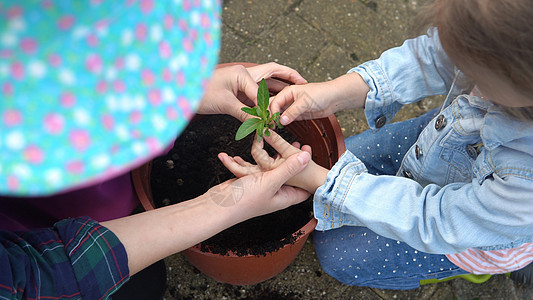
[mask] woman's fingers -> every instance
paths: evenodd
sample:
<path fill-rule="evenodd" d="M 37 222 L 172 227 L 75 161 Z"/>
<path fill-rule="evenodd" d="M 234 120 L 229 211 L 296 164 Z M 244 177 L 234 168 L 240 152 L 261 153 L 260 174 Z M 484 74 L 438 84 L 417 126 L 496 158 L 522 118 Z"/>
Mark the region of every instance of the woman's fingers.
<path fill-rule="evenodd" d="M 310 194 L 309 192 L 302 189 L 291 186 L 283 185 L 274 196 L 273 201 L 284 203 L 284 206 L 281 207 L 285 208 L 302 202 L 309 198 Z"/>
<path fill-rule="evenodd" d="M 275 78 L 266 79 L 266 80 L 269 91 L 274 93 L 278 93 L 282 90 L 289 85 L 289 84 L 281 80 L 275 79 Z"/>
<path fill-rule="evenodd" d="M 247 68 L 251 76 L 257 81 L 261 80 L 263 78 L 278 78 L 284 81 L 289 82 L 296 84 L 304 84 L 308 82 L 295 70 L 289 67 L 270 62 L 270 63 L 263 64 L 256 66 Z"/>
<path fill-rule="evenodd" d="M 247 69 L 241 66 L 236 66 L 238 67 L 235 72 L 237 73 L 237 89 L 242 92 L 255 104 L 257 104 L 257 97 L 258 85 L 247 70 Z"/>

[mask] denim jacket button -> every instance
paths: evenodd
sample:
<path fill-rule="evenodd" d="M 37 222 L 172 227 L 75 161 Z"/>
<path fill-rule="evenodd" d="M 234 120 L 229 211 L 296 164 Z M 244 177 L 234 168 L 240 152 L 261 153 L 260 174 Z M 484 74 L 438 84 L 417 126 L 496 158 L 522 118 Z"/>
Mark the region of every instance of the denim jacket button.
<path fill-rule="evenodd" d="M 403 171 L 402 172 L 403 176 L 407 178 L 412 179 L 412 175 L 411 172 L 410 172 L 406 170 L 405 170 Z"/>
<path fill-rule="evenodd" d="M 385 116 L 382 116 L 378 117 L 375 121 L 375 127 L 379 129 L 379 128 L 383 127 L 386 123 L 387 119 Z"/>
<path fill-rule="evenodd" d="M 435 123 L 435 128 L 436 130 L 440 130 L 446 126 L 447 122 L 445 117 L 443 116 L 445 115 L 439 115 Z"/>
<path fill-rule="evenodd" d="M 471 145 L 467 145 L 466 148 L 467 153 L 471 158 L 476 159 L 478 155 L 477 150 L 475 147 L 476 146 Z"/>
<path fill-rule="evenodd" d="M 417 160 L 420 159 L 420 158 L 423 154 L 423 152 L 420 146 L 419 148 L 419 145 L 416 145 L 415 148 L 415 155 Z"/>

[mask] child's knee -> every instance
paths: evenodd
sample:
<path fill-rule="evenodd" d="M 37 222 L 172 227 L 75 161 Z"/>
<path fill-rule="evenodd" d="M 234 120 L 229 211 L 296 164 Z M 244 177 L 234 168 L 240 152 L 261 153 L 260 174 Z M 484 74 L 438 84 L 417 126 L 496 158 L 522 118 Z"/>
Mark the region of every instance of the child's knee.
<path fill-rule="evenodd" d="M 313 239 L 317 256 L 323 270 L 330 276 L 343 283 L 349 285 L 358 285 L 360 286 L 364 284 L 363 276 L 359 275 L 358 272 L 364 272 L 363 267 L 356 258 L 349 255 L 343 255 L 345 251 L 341 248 L 347 246 L 342 243 L 342 238 L 334 231 L 324 231 L 326 232 L 315 231 Z"/>

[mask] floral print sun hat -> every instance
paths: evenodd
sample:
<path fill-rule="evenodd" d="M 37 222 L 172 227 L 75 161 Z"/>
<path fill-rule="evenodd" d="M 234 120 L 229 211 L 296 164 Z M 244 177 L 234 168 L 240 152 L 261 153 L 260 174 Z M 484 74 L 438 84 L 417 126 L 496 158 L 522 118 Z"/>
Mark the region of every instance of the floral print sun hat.
<path fill-rule="evenodd" d="M 0 0 L 0 194 L 25 196 L 46 195 L 81 187 L 122 174 L 161 152 L 184 128 L 198 107 L 202 92 L 217 62 L 220 36 L 220 1 L 196 0 L 178 0 L 172 1 L 138 0 L 105 1 L 101 0 L 74 1 L 68 0 L 20 1 Z"/>

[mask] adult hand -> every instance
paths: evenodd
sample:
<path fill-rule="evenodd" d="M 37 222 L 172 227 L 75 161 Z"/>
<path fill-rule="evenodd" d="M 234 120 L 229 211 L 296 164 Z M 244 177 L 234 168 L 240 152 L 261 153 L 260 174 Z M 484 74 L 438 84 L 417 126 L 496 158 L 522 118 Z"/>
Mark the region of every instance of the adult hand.
<path fill-rule="evenodd" d="M 200 114 L 229 114 L 242 121 L 246 120 L 250 116 L 241 110 L 244 105 L 251 106 L 255 106 L 257 102 L 257 97 L 258 83 L 262 78 L 266 79 L 270 90 L 276 92 L 281 90 L 291 82 L 297 84 L 303 84 L 307 82 L 298 72 L 288 67 L 273 63 L 268 63 L 252 67 L 246 68 L 242 65 L 238 65 L 216 69 L 213 74 L 212 78 L 207 87 L 203 97 L 202 102 L 197 112 Z"/>
<path fill-rule="evenodd" d="M 273 98 L 270 108 L 273 113 L 283 111 L 280 120 L 281 125 L 287 125 L 296 120 L 314 119 L 318 118 L 327 117 L 341 110 L 359 107 L 363 108 L 369 88 L 358 73 L 350 73 L 339 77 L 331 81 L 318 83 L 312 83 L 304 85 L 295 85 L 289 86 L 284 89 Z"/>
<path fill-rule="evenodd" d="M 310 161 L 310 155 L 307 153 L 297 153 L 286 158 L 286 159 L 267 171 L 250 172 L 239 177 L 225 182 L 210 189 L 206 194 L 216 203 L 221 206 L 235 206 L 239 215 L 236 219 L 245 220 L 250 218 L 280 210 L 301 202 L 308 198 L 310 195 L 307 191 L 292 186 L 284 185 L 288 180 L 304 170 Z M 232 158 L 224 154 L 218 155 L 224 164 L 233 164 Z"/>
<path fill-rule="evenodd" d="M 264 64 L 246 68 L 250 74 L 255 81 L 258 82 L 263 78 L 265 78 L 270 92 L 278 93 L 279 92 L 291 84 L 300 85 L 308 83 L 299 73 L 291 68 L 272 62 Z"/>
<path fill-rule="evenodd" d="M 270 157 L 268 153 L 263 148 L 263 141 L 259 141 L 255 140 L 252 149 L 252 155 L 257 164 L 257 166 L 245 161 L 239 157 L 231 157 L 224 153 L 219 153 L 219 158 L 222 162 L 235 176 L 240 177 L 267 171 L 277 168 L 282 164 L 290 157 L 297 155 L 306 155 L 311 156 L 311 148 L 306 145 L 302 147 L 297 143 L 290 144 L 275 132 L 271 132 L 271 136 L 263 138 L 279 153 L 274 157 Z M 287 180 L 286 184 L 302 188 L 311 193 L 315 192 L 317 188 L 325 182 L 328 170 L 320 166 L 311 160 L 307 167 L 301 172 Z"/>

